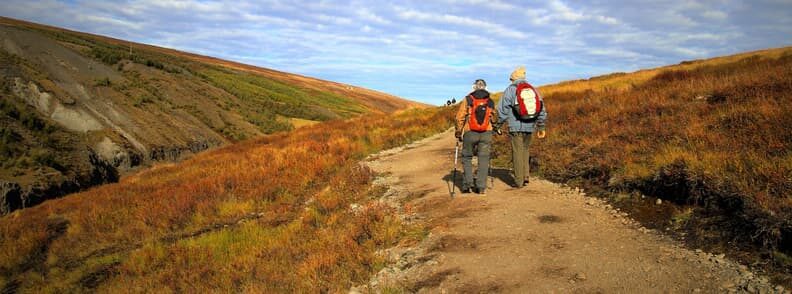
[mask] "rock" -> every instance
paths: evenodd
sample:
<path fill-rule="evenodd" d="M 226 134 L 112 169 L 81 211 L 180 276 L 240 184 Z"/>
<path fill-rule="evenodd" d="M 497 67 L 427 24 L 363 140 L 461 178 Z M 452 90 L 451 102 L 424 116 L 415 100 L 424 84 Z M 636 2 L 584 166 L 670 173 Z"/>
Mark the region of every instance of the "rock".
<path fill-rule="evenodd" d="M 577 273 L 574 278 L 575 280 L 580 281 L 584 281 L 588 278 L 587 277 L 585 274 L 581 273 Z"/>
<path fill-rule="evenodd" d="M 745 287 L 745 290 L 749 293 L 757 293 L 758 291 L 756 287 L 752 285 L 749 285 Z"/>
<path fill-rule="evenodd" d="M 733 282 L 729 281 L 725 282 L 720 286 L 725 289 L 730 289 L 735 287 L 735 284 Z"/>
<path fill-rule="evenodd" d="M 656 198 L 655 204 L 657 205 L 661 205 L 662 203 L 662 199 L 658 198 L 657 200 Z"/>

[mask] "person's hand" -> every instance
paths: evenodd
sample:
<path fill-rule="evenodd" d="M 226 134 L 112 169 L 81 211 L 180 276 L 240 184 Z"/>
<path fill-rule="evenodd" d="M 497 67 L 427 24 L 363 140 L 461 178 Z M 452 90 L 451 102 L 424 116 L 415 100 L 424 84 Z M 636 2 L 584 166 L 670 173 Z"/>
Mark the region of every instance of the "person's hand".
<path fill-rule="evenodd" d="M 493 131 L 498 135 L 502 135 L 503 133 L 501 129 L 502 125 L 502 123 L 494 123 L 493 126 Z"/>
<path fill-rule="evenodd" d="M 541 130 L 537 132 L 537 137 L 541 139 L 546 137 L 546 132 L 545 130 Z"/>
<path fill-rule="evenodd" d="M 459 140 L 463 139 L 462 138 L 462 132 L 460 131 L 455 131 L 455 132 L 454 136 Z"/>

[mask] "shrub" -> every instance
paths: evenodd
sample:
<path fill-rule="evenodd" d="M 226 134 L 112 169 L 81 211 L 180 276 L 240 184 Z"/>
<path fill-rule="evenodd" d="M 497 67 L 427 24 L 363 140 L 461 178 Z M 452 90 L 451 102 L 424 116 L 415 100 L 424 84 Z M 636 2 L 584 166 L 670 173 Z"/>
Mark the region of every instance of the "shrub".
<path fill-rule="evenodd" d="M 98 87 L 107 87 L 111 86 L 111 82 L 109 78 L 108 77 L 104 77 L 106 78 L 98 79 L 95 81 L 94 85 Z"/>

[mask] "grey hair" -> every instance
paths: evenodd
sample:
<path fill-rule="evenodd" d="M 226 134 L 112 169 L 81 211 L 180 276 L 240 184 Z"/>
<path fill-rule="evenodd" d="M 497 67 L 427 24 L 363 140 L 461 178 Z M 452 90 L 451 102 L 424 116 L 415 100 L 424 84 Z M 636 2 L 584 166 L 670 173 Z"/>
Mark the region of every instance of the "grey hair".
<path fill-rule="evenodd" d="M 486 82 L 482 79 L 478 79 L 473 83 L 472 88 L 474 90 L 486 90 L 487 84 L 486 86 Z"/>

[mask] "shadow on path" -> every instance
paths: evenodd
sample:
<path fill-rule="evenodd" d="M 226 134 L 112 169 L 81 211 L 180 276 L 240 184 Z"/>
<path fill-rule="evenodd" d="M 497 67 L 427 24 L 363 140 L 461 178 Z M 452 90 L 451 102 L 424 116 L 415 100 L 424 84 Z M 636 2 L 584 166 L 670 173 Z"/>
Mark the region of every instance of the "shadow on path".
<path fill-rule="evenodd" d="M 512 188 L 515 184 L 510 169 L 496 168 L 492 168 L 488 177 L 487 184 L 489 189 L 492 189 L 496 185 L 506 185 Z M 442 179 L 446 184 L 449 196 L 454 188 L 455 193 L 459 193 L 462 189 L 464 173 L 461 166 L 456 170 L 456 174 L 454 177 L 454 171 L 450 170 L 447 174 L 442 177 Z"/>

